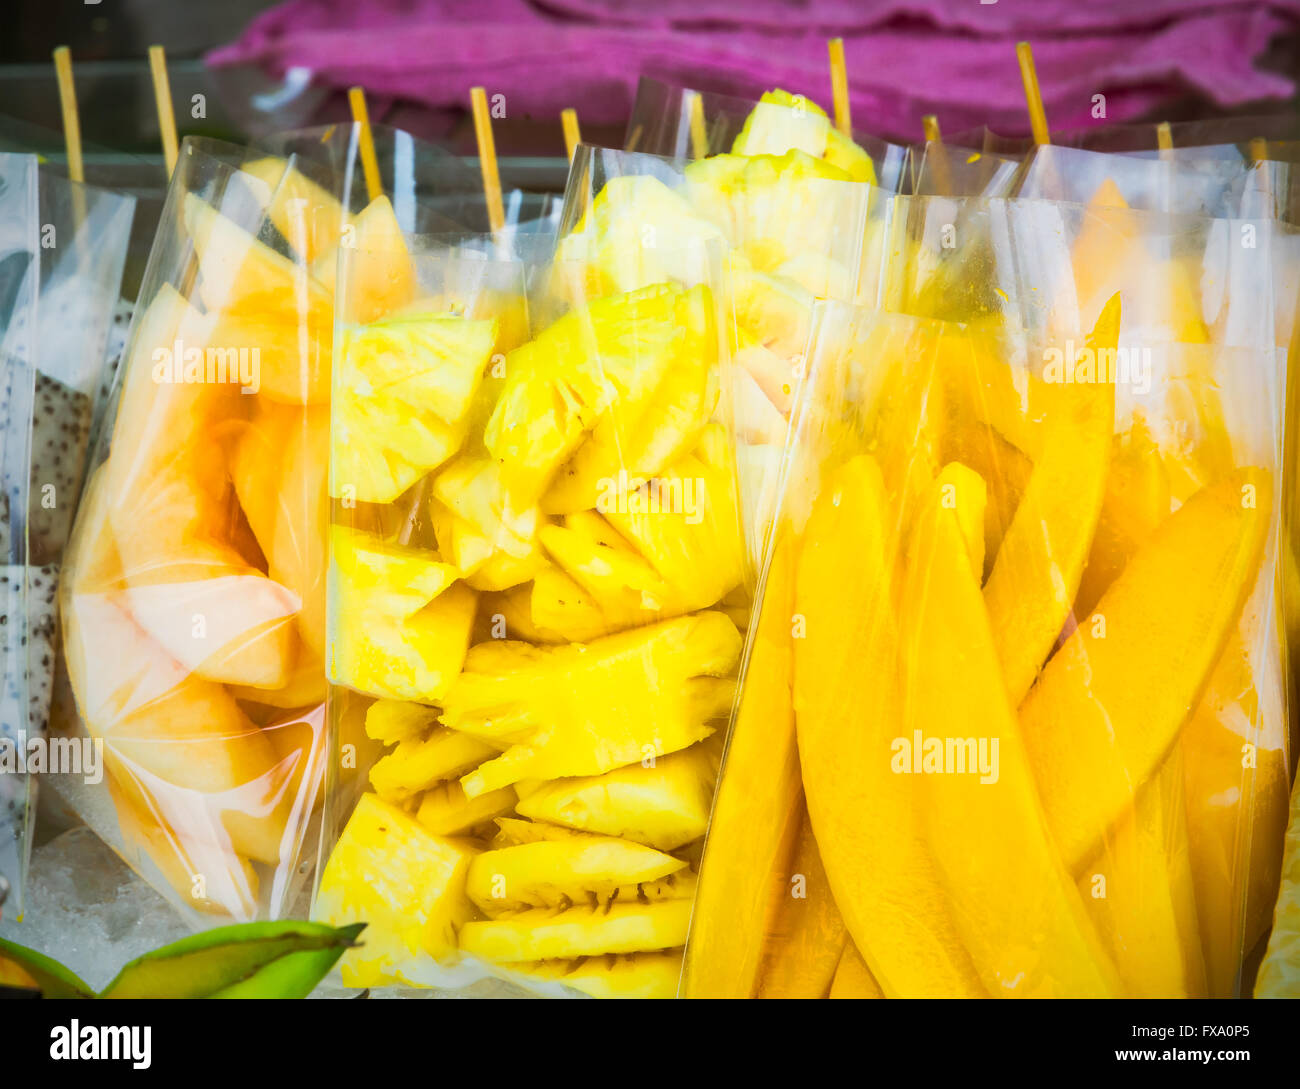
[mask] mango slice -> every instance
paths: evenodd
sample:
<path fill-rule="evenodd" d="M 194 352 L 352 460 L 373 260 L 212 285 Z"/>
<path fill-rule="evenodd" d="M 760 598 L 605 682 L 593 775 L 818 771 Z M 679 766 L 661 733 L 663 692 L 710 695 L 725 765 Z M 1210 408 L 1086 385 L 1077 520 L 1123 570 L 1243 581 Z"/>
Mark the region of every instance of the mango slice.
<path fill-rule="evenodd" d="M 886 995 L 946 997 L 986 995 L 955 926 L 949 905 L 916 824 L 919 816 L 907 780 L 890 769 L 890 744 L 902 718 L 896 672 L 897 646 L 890 605 L 894 544 L 886 534 L 890 511 L 880 470 L 865 454 L 846 462 L 829 478 L 817 498 L 806 527 L 796 575 L 796 613 L 804 619 L 804 638 L 795 640 L 794 690 L 797 733 L 807 807 L 834 896 L 849 930 Z"/>
<path fill-rule="evenodd" d="M 996 558 L 984 593 L 1006 684 L 1013 708 L 1023 699 L 1052 648 L 1069 614 L 1091 545 L 1103 499 L 1114 424 L 1114 383 L 1090 379 L 1058 387 L 1042 459 L 1036 464 Z M 1118 342 L 1121 303 L 1117 294 L 1106 306 L 1086 343 L 1092 353 L 1113 352 Z M 1069 376 L 1075 377 L 1074 360 L 1066 360 Z"/>
<path fill-rule="evenodd" d="M 905 761 L 895 764 L 895 773 L 919 773 L 913 788 L 939 874 L 954 904 L 953 917 L 985 985 L 994 995 L 1100 997 L 1118 994 L 1120 982 L 1086 914 L 1073 881 L 1060 862 L 1038 802 L 1017 723 L 1001 679 L 993 633 L 956 511 L 945 505 L 937 486 L 914 529 L 903 596 L 906 693 L 903 735 L 912 741 L 912 772 Z M 923 771 L 917 772 L 916 757 L 923 754 Z M 930 766 L 935 751 L 942 758 Z"/>
<path fill-rule="evenodd" d="M 757 998 L 823 998 L 828 996 L 848 938 L 846 927 L 833 897 L 812 829 L 802 805 L 797 805 L 796 810 L 801 819 L 795 850 L 787 872 L 780 875 L 781 883 L 777 909 L 770 929 L 766 932 L 767 946 Z"/>
<path fill-rule="evenodd" d="M 846 941 L 840 960 L 837 966 L 828 997 L 832 999 L 877 999 L 885 997 L 855 944 L 850 940 Z"/>
<path fill-rule="evenodd" d="M 791 688 L 794 558 L 791 538 L 783 537 L 775 546 L 765 581 L 762 604 L 735 722 L 729 738 L 701 869 L 700 892 L 683 970 L 683 997 L 751 997 L 758 982 L 764 935 L 769 934 L 779 895 L 787 895 L 785 865 L 793 850 L 801 816 L 801 786 Z"/>
<path fill-rule="evenodd" d="M 559 912 L 549 909 L 534 909 L 501 919 L 469 921 L 459 931 L 461 950 L 492 962 L 510 962 L 573 958 L 587 956 L 662 950 L 684 945 L 691 909 L 690 900 L 676 899 L 637 903 L 615 903 L 606 907 L 575 906 Z"/>
<path fill-rule="evenodd" d="M 1170 748 L 1206 686 L 1257 575 L 1271 519 L 1272 489 L 1268 472 L 1246 467 L 1196 494 L 1161 526 L 1047 665 L 1020 710 L 1024 739 L 1049 823 L 1068 868 L 1076 873 Z"/>

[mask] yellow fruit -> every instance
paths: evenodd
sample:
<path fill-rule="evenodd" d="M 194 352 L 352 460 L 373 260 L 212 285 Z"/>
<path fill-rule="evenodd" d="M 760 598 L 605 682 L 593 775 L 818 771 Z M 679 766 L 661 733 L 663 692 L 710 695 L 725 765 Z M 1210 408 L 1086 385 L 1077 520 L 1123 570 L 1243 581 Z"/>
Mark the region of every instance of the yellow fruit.
<path fill-rule="evenodd" d="M 870 157 L 850 139 L 837 131 L 821 108 L 801 95 L 796 96 L 779 88 L 765 93 L 746 119 L 741 132 L 733 143 L 732 152 L 737 155 L 781 155 L 795 148 L 815 158 L 824 158 L 828 164 L 844 170 L 852 180 L 875 184 L 876 177 Z"/>
<path fill-rule="evenodd" d="M 368 923 L 358 946 L 345 952 L 339 965 L 345 987 L 372 987 L 396 982 L 417 985 L 428 984 L 429 958 L 441 962 L 455 957 L 457 931 L 474 912 L 464 893 L 465 878 L 476 850 L 469 844 L 432 835 L 413 818 L 369 793 L 362 795 L 323 871 L 312 918 L 337 927 L 357 921 Z"/>
<path fill-rule="evenodd" d="M 372 200 L 362 212 L 345 226 L 341 246 L 351 251 L 344 256 L 348 263 L 348 282 L 337 300 L 342 321 L 364 324 L 385 317 L 410 304 L 417 288 L 415 269 L 409 255 L 404 233 L 388 197 L 382 195 Z M 312 275 L 334 291 L 340 253 L 336 250 L 323 252 L 312 265 Z"/>
<path fill-rule="evenodd" d="M 557 907 L 594 898 L 596 902 L 606 902 L 618 888 L 654 881 L 683 869 L 687 863 L 654 849 L 628 840 L 570 832 L 566 838 L 551 838 L 509 846 L 482 853 L 471 867 L 467 884 L 468 895 L 485 912 L 492 916 L 533 907 Z"/>
<path fill-rule="evenodd" d="M 389 544 L 376 535 L 336 525 L 332 531 L 329 676 L 332 681 L 377 696 L 424 702 L 438 702 L 459 673 L 465 658 L 476 605 L 474 593 L 456 580 L 457 570 L 423 550 Z"/>
<path fill-rule="evenodd" d="M 1261 998 L 1300 998 L 1300 786 L 1292 794 L 1290 822 L 1286 837 L 1283 879 L 1274 917 L 1272 934 L 1256 981 L 1255 996 Z"/>
<path fill-rule="evenodd" d="M 526 793 L 521 789 L 517 812 L 536 821 L 548 821 L 573 828 L 627 838 L 668 852 L 700 838 L 706 830 L 715 772 L 704 749 L 697 744 L 681 752 L 656 759 L 650 768 L 635 763 L 598 776 L 561 779 L 540 785 Z"/>
<path fill-rule="evenodd" d="M 443 724 L 507 748 L 461 780 L 470 797 L 525 779 L 592 775 L 682 749 L 714 732 L 713 720 L 729 711 L 735 682 L 727 677 L 736 667 L 741 647 L 741 635 L 725 614 L 705 612 L 585 643 L 546 648 L 506 641 L 481 644 L 470 650 L 464 670 L 443 699 Z"/>
<path fill-rule="evenodd" d="M 832 999 L 877 999 L 885 997 L 861 954 L 851 939 L 847 939 L 833 979 L 828 997 Z"/>
<path fill-rule="evenodd" d="M 718 786 L 701 871 L 700 890 L 683 972 L 683 997 L 751 997 L 757 987 L 765 936 L 771 932 L 777 905 L 788 892 L 786 866 L 798 837 L 803 806 L 791 689 L 794 551 L 790 537 L 778 540 L 766 575 L 762 607 Z"/>
<path fill-rule="evenodd" d="M 681 956 L 676 953 L 637 953 L 629 955 L 590 957 L 575 961 L 549 961 L 511 966 L 520 974 L 542 980 L 555 981 L 596 998 L 617 999 L 666 999 L 675 997 L 681 969 Z"/>
<path fill-rule="evenodd" d="M 804 619 L 804 638 L 795 640 L 794 693 L 799 752 L 807 807 L 835 899 L 852 936 L 885 993 L 892 996 L 986 996 L 962 941 L 919 825 L 921 814 L 907 779 L 889 768 L 888 749 L 902 719 L 891 586 L 897 542 L 888 533 L 893 520 L 880 470 L 868 455 L 851 459 L 830 475 L 815 501 L 804 534 L 796 575 L 795 612 Z"/>
<path fill-rule="evenodd" d="M 283 159 L 268 156 L 245 164 L 240 169 L 259 180 L 273 192 L 265 214 L 298 254 L 310 265 L 322 252 L 331 251 L 337 246 L 344 219 L 341 207 L 333 195 Z"/>
<path fill-rule="evenodd" d="M 1074 872 L 1095 851 L 1108 827 L 1132 804 L 1135 790 L 1150 776 L 1171 747 L 1206 686 L 1257 575 L 1270 520 L 1272 490 L 1269 475 L 1260 469 L 1243 469 L 1194 496 L 1162 525 L 1104 594 L 1092 616 L 1082 622 L 1048 663 L 1020 710 L 1023 735 L 1048 820 L 1066 865 Z"/>
<path fill-rule="evenodd" d="M 535 909 L 499 919 L 467 922 L 459 931 L 462 951 L 491 962 L 516 962 L 662 950 L 683 946 L 692 907 L 689 900 L 657 900 L 649 903 L 615 903 L 606 907 L 574 906 L 558 912 L 551 909 Z"/>
<path fill-rule="evenodd" d="M 1105 997 L 1119 993 L 1119 978 L 1086 913 L 1072 878 L 1061 863 L 1037 797 L 1016 719 L 1001 678 L 993 631 L 956 511 L 945 505 L 938 482 L 913 531 L 903 595 L 905 698 L 901 737 L 893 742 L 892 772 L 919 776 L 910 786 L 928 832 L 926 839 L 953 907 L 953 919 L 989 993 L 1006 997 Z M 937 750 L 937 767 L 928 767 Z"/>
<path fill-rule="evenodd" d="M 442 781 L 458 776 L 495 754 L 496 750 L 473 737 L 435 725 L 426 737 L 403 740 L 370 769 L 369 778 L 372 787 L 384 800 L 399 804 Z M 369 714 L 366 726 L 369 732 Z"/>
<path fill-rule="evenodd" d="M 365 711 L 364 726 L 366 735 L 385 745 L 417 740 L 431 728 L 436 727 L 438 711 L 434 708 L 400 700 L 380 699 L 371 704 Z"/>
<path fill-rule="evenodd" d="M 343 327 L 335 385 L 333 459 L 330 487 L 334 496 L 384 504 L 393 500 L 425 474 L 453 455 L 464 440 L 466 416 L 497 340 L 498 325 L 492 320 L 475 321 L 452 315 L 417 315 Z"/>
<path fill-rule="evenodd" d="M 509 787 L 487 792 L 469 799 L 458 782 L 445 782 L 434 786 L 421 797 L 417 818 L 422 825 L 437 835 L 450 836 L 471 835 L 497 818 L 511 811 L 517 799 L 515 791 Z"/>
<path fill-rule="evenodd" d="M 1071 609 L 1093 538 L 1104 495 L 1114 421 L 1115 386 L 1111 381 L 1078 381 L 1075 360 L 1065 360 L 1066 373 L 1078 383 L 1057 386 L 1043 454 L 1031 474 L 1014 517 L 1002 541 L 984 593 L 1007 688 L 1013 708 L 1024 698 L 1058 637 Z M 1095 356 L 1113 352 L 1119 340 L 1120 303 L 1118 294 L 1107 305 L 1086 343 Z"/>

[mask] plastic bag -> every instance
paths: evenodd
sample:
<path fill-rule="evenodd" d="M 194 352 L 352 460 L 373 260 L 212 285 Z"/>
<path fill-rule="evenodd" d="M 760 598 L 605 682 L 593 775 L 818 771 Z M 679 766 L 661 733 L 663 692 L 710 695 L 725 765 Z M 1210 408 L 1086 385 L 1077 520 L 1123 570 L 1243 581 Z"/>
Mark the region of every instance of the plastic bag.
<path fill-rule="evenodd" d="M 0 725 L 0 874 L 10 893 L 9 907 L 20 915 L 36 793 L 34 775 L 51 770 L 63 755 L 76 765 L 62 770 L 93 775 L 80 756 L 47 748 L 46 732 L 55 685 L 59 643 L 56 616 L 56 597 L 62 560 L 82 486 L 92 424 L 106 360 L 106 344 L 123 268 L 135 202 L 129 196 L 69 182 L 37 164 L 36 156 L 3 155 L 5 250 L 0 278 L 0 338 L 4 343 L 4 543 L 5 687 Z"/>
<path fill-rule="evenodd" d="M 716 763 L 715 729 L 730 709 L 744 621 L 744 553 L 725 416 L 722 254 L 716 242 L 675 239 L 680 253 L 659 249 L 617 265 L 631 280 L 602 278 L 611 250 L 582 238 L 561 249 L 534 319 L 523 322 L 526 272 L 519 264 L 446 253 L 415 257 L 416 296 L 386 318 L 344 325 L 336 375 L 329 663 L 341 738 L 388 751 L 368 769 L 368 783 L 324 866 L 315 908 L 318 919 L 369 921 L 367 946 L 344 955 L 340 969 L 346 986 L 460 986 L 492 974 L 544 993 L 669 996 L 674 993 Z M 359 271 L 388 268 L 385 256 L 348 253 Z"/>
<path fill-rule="evenodd" d="M 1276 605 L 1282 362 L 1275 352 L 1149 342 L 1150 387 L 1112 362 L 1102 382 L 1097 360 L 1117 360 L 1119 302 L 1070 343 L 1025 330 L 1023 362 L 981 352 L 964 325 L 828 307 L 815 355 L 701 871 L 700 897 L 688 947 L 684 993 L 797 995 L 1225 995 L 1234 993 L 1270 864 L 1251 837 L 1270 816 L 1249 802 L 1285 773 L 1285 701 Z M 1208 479 L 1186 464 L 1206 453 L 1192 421 L 1200 388 L 1183 377 L 1208 373 L 1221 395 L 1228 442 Z M 1016 425 L 1042 425 L 1036 450 Z"/>

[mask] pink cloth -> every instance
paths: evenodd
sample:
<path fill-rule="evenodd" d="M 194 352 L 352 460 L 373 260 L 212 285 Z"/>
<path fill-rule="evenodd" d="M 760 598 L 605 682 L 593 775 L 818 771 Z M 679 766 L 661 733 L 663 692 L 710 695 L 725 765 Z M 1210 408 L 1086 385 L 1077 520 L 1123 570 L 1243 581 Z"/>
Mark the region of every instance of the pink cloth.
<path fill-rule="evenodd" d="M 893 138 L 917 139 L 921 115 L 935 112 L 945 130 L 954 131 L 984 124 L 1009 134 L 1028 130 L 1014 47 L 1016 39 L 1031 39 L 1050 125 L 1062 129 L 1093 126 L 1092 95 L 1106 94 L 1106 122 L 1122 122 L 1144 114 L 1172 95 L 1193 89 L 1224 106 L 1292 95 L 1292 81 L 1253 66 L 1274 36 L 1300 26 L 1300 0 L 1092 0 L 980 3 L 975 0 L 565 0 L 289 0 L 255 19 L 239 40 L 208 55 L 212 66 L 254 62 L 278 76 L 291 67 L 306 67 L 324 84 L 341 87 L 359 83 L 374 95 L 410 99 L 434 108 L 466 105 L 473 84 L 505 95 L 508 115 L 552 116 L 571 104 L 592 124 L 625 120 L 641 73 L 684 85 L 754 96 L 775 85 L 829 103 L 826 37 L 844 36 L 855 127 Z"/>

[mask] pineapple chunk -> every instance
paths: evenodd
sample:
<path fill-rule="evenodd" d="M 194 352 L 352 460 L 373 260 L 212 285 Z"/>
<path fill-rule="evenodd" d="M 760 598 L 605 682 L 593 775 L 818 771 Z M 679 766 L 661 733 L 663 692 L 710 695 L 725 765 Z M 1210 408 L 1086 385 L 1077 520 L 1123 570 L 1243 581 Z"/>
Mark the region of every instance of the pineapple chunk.
<path fill-rule="evenodd" d="M 682 951 L 660 953 L 639 953 L 630 955 L 590 957 L 575 961 L 546 961 L 515 966 L 515 972 L 538 980 L 558 982 L 595 998 L 610 999 L 668 999 L 676 997 L 682 963 Z"/>
<path fill-rule="evenodd" d="M 605 901 L 619 888 L 657 880 L 683 868 L 687 864 L 655 849 L 621 839 L 570 832 L 566 837 L 539 840 L 488 851 L 477 857 L 467 879 L 467 894 L 483 911 L 492 916 L 532 907 L 553 907 L 595 896 L 598 901 Z"/>
<path fill-rule="evenodd" d="M 696 746 L 656 760 L 653 768 L 634 764 L 598 776 L 556 780 L 530 789 L 531 784 L 519 784 L 518 813 L 535 821 L 547 821 L 578 829 L 628 838 L 664 851 L 674 850 L 703 836 L 708 824 L 716 767 L 705 748 Z"/>
<path fill-rule="evenodd" d="M 500 464 L 503 484 L 519 509 L 532 507 L 541 499 L 559 468 L 574 454 L 586 435 L 618 401 L 634 406 L 649 397 L 675 360 L 688 332 L 676 324 L 697 307 L 712 308 L 707 298 L 687 305 L 679 288 L 662 284 L 627 294 L 598 300 L 567 313 L 530 342 L 508 355 L 506 384 L 484 431 L 487 452 Z"/>
<path fill-rule="evenodd" d="M 535 506 L 516 510 L 502 484 L 502 467 L 485 457 L 468 455 L 456 459 L 442 469 L 433 481 L 434 532 L 465 575 L 483 575 L 487 589 L 500 589 L 528 580 L 544 560 L 537 538 L 540 514 Z M 505 562 L 491 575 L 481 569 L 498 555 Z M 502 577 L 514 580 L 501 582 Z"/>
<path fill-rule="evenodd" d="M 744 540 L 737 502 L 735 469 L 730 441 L 722 425 L 712 424 L 704 430 L 696 452 L 677 461 L 653 482 L 658 489 L 640 502 L 632 502 L 643 492 L 632 493 L 620 507 L 603 512 L 610 525 L 646 558 L 667 587 L 672 603 L 685 612 L 714 605 L 742 582 L 744 571 Z"/>
<path fill-rule="evenodd" d="M 436 727 L 438 710 L 408 701 L 380 699 L 371 704 L 365 713 L 364 729 L 367 736 L 385 745 L 415 740 L 432 727 Z"/>
<path fill-rule="evenodd" d="M 371 987 L 397 982 L 422 986 L 433 961 L 446 961 L 456 954 L 456 932 L 474 911 L 464 892 L 465 877 L 476 850 L 468 844 L 434 836 L 408 815 L 372 794 L 363 795 L 324 868 L 312 918 L 334 926 L 361 921 L 368 923 L 359 946 L 345 952 L 339 964 L 345 987 Z"/>
<path fill-rule="evenodd" d="M 447 782 L 436 786 L 423 795 L 417 814 L 418 821 L 435 834 L 447 836 L 467 835 L 513 809 L 517 798 L 511 786 L 488 792 L 469 799 L 459 783 Z"/>
<path fill-rule="evenodd" d="M 634 382 L 615 378 L 621 393 L 565 465 L 561 466 L 542 501 L 543 510 L 554 515 L 590 509 L 600 504 L 617 505 L 617 496 L 636 487 L 689 450 L 713 411 L 717 400 L 716 375 L 718 336 L 711 293 L 703 285 L 675 297 L 672 321 L 674 337 L 659 340 L 657 328 L 639 348 Z"/>
<path fill-rule="evenodd" d="M 442 781 L 462 774 L 498 751 L 470 735 L 436 726 L 427 738 L 402 740 L 394 750 L 383 757 L 370 769 L 369 777 L 372 789 L 388 802 L 401 803 Z M 456 834 L 449 830 L 441 834 Z"/>
<path fill-rule="evenodd" d="M 329 652 L 329 680 L 374 695 L 421 702 L 438 702 L 460 670 L 466 655 L 476 604 L 475 592 L 456 581 L 457 569 L 439 561 L 426 551 L 389 544 L 376 535 L 335 525 L 332 534 L 332 562 L 330 567 Z"/>
<path fill-rule="evenodd" d="M 509 748 L 460 780 L 471 797 L 523 779 L 599 774 L 621 766 L 682 749 L 714 732 L 711 722 L 729 711 L 734 691 L 733 673 L 741 651 L 741 635 L 726 614 L 706 612 L 580 644 L 544 648 L 506 641 L 479 644 L 467 655 L 466 668 L 444 697 L 443 724 Z"/>
<path fill-rule="evenodd" d="M 690 900 L 658 900 L 650 903 L 615 903 L 607 907 L 574 906 L 559 912 L 549 909 L 533 909 L 500 919 L 469 921 L 459 931 L 462 951 L 492 962 L 510 962 L 563 959 L 604 954 L 629 953 L 676 948 L 685 944 L 692 905 Z"/>
<path fill-rule="evenodd" d="M 423 315 L 394 318 L 342 329 L 334 402 L 336 434 L 333 441 L 332 495 L 373 503 L 389 503 L 426 473 L 446 461 L 460 446 L 466 434 L 465 419 L 495 345 L 498 325 L 492 320 L 472 320 L 452 315 Z"/>

